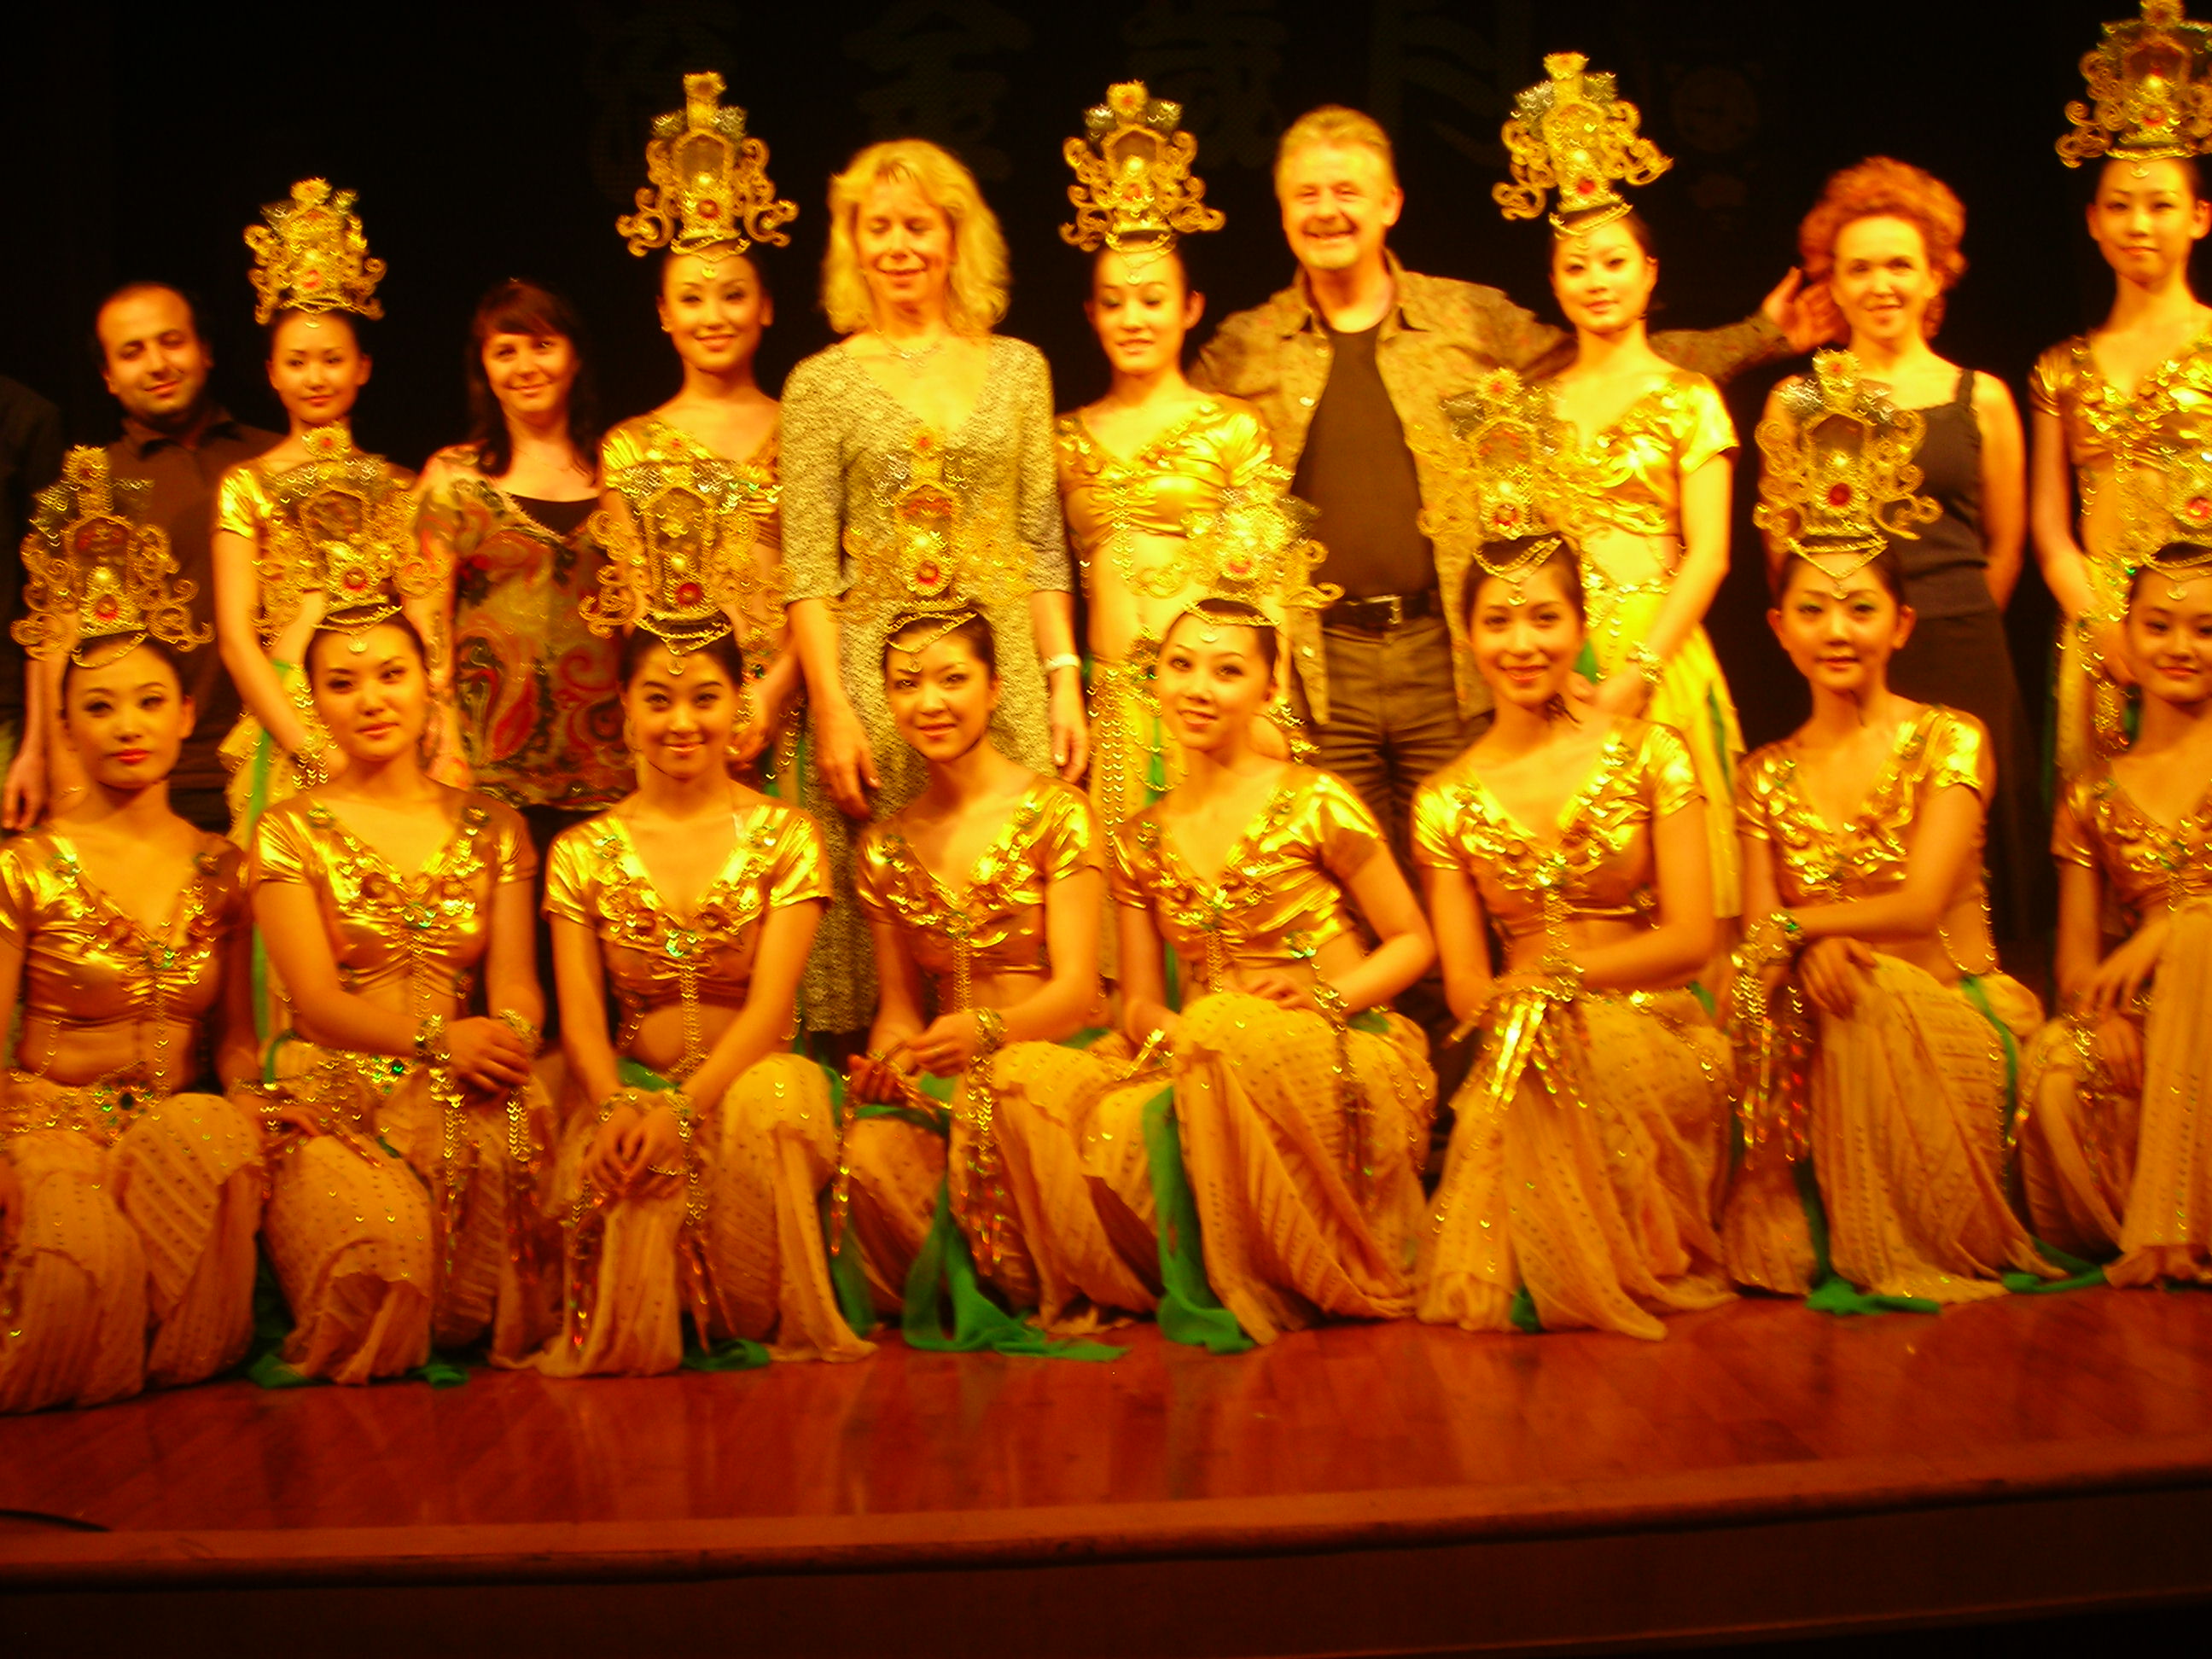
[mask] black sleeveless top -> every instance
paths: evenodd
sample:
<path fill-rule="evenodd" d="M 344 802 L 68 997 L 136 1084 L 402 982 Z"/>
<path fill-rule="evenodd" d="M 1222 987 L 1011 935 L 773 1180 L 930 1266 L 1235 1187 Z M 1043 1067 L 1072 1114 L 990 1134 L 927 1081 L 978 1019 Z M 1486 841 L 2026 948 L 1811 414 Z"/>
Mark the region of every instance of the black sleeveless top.
<path fill-rule="evenodd" d="M 1924 474 L 1920 491 L 1943 508 L 1941 518 L 1920 529 L 1917 539 L 1892 538 L 1905 568 L 1907 601 L 1920 617 L 1953 617 L 1994 611 L 1996 607 L 1987 586 L 1980 505 L 1981 437 L 1973 406 L 1974 370 L 1963 368 L 1951 402 L 1922 410 L 1926 429 L 1915 460 Z"/>
<path fill-rule="evenodd" d="M 576 501 L 549 501 L 517 495 L 513 498 L 534 519 L 564 541 L 599 508 L 601 503 L 599 498 L 592 497 Z"/>

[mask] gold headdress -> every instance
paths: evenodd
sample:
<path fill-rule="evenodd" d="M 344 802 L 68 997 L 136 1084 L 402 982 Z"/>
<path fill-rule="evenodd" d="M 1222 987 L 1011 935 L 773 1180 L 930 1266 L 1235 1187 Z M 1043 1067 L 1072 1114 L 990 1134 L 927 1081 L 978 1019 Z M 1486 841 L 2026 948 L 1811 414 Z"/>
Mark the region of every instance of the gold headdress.
<path fill-rule="evenodd" d="M 59 481 L 38 493 L 32 530 L 21 545 L 27 576 L 25 595 L 27 616 L 13 624 L 13 637 L 32 657 L 50 659 L 65 653 L 80 666 L 93 666 L 95 646 L 120 642 L 102 661 L 122 656 L 151 636 L 178 650 L 192 650 L 212 639 L 211 628 L 193 629 L 190 605 L 197 592 L 194 583 L 179 580 L 166 533 L 143 521 L 143 498 L 150 485 L 144 480 L 114 480 L 104 449 L 85 447 L 69 450 Z"/>
<path fill-rule="evenodd" d="M 1755 434 L 1764 459 L 1753 522 L 1791 554 L 1808 560 L 1840 590 L 1843 584 L 1899 538 L 1917 539 L 1916 527 L 1941 517 L 1941 505 L 1917 493 L 1923 474 L 1913 460 L 1924 434 L 1925 418 L 1917 410 L 1897 409 L 1861 378 L 1860 365 L 1848 350 L 1826 350 L 1814 355 L 1811 373 L 1777 392 L 1778 415 L 1760 424 Z"/>
<path fill-rule="evenodd" d="M 882 629 L 902 613 L 993 608 L 1013 601 L 1029 590 L 1023 544 L 998 515 L 966 506 L 946 474 L 947 457 L 944 436 L 931 428 L 917 427 L 911 436 L 902 482 L 889 491 L 890 544 L 874 545 L 858 532 L 848 532 L 847 549 L 858 575 L 840 605 L 843 613 L 871 629 Z"/>
<path fill-rule="evenodd" d="M 611 638 L 629 625 L 641 627 L 660 638 L 677 659 L 733 631 L 732 614 L 751 615 L 771 585 L 780 592 L 786 580 L 780 568 L 764 577 L 757 555 L 760 518 L 773 501 L 747 488 L 744 480 L 716 465 L 696 466 L 680 453 L 625 469 L 610 483 L 623 496 L 628 510 L 595 514 L 592 532 L 609 556 L 599 574 L 601 593 L 581 601 L 581 615 L 592 631 Z M 759 642 L 748 638 L 740 643 L 750 649 Z"/>
<path fill-rule="evenodd" d="M 1593 229 L 1627 214 L 1630 204 L 1612 188 L 1616 182 L 1639 186 L 1649 184 L 1673 165 L 1651 140 L 1637 135 L 1640 116 L 1635 106 L 1616 96 L 1613 74 L 1586 74 L 1583 54 L 1551 54 L 1543 60 L 1548 79 L 1519 94 L 1514 117 L 1503 126 L 1502 137 L 1510 159 L 1513 183 L 1495 185 L 1492 194 L 1508 219 L 1535 218 L 1543 210 L 1546 191 L 1557 188 L 1559 198 L 1549 221 L 1563 234 Z"/>
<path fill-rule="evenodd" d="M 302 435 L 312 459 L 263 481 L 275 510 L 255 556 L 262 603 L 256 625 L 266 645 L 298 616 L 307 592 L 319 591 L 325 597 L 325 624 L 357 635 L 399 612 L 404 601 L 434 592 L 441 574 L 414 535 L 414 501 L 404 474 L 396 473 L 381 458 L 356 450 L 343 421 L 309 429 Z"/>
<path fill-rule="evenodd" d="M 2076 100 L 2065 111 L 2073 130 L 2057 142 L 2057 152 L 2069 167 L 2109 155 L 2137 161 L 2192 157 L 2212 150 L 2212 27 L 2186 20 L 2179 0 L 2143 0 L 2140 18 L 2106 23 L 2099 46 L 2085 55 L 2080 64 L 2094 109 Z"/>
<path fill-rule="evenodd" d="M 1079 180 L 1067 188 L 1076 220 L 1060 228 L 1063 239 L 1086 253 L 1104 246 L 1137 263 L 1171 249 L 1179 235 L 1216 230 L 1225 222 L 1222 213 L 1203 204 L 1204 184 L 1191 169 L 1197 143 L 1180 128 L 1181 104 L 1151 97 L 1142 81 L 1111 86 L 1106 102 L 1086 112 L 1086 136 L 1066 140 L 1062 154 Z"/>
<path fill-rule="evenodd" d="M 1547 392 L 1528 386 L 1511 369 L 1490 370 L 1468 391 L 1443 400 L 1441 409 L 1456 441 L 1440 449 L 1420 434 L 1431 459 L 1450 483 L 1420 514 L 1419 526 L 1436 544 L 1447 604 L 1457 616 L 1469 567 L 1515 582 L 1515 603 L 1521 603 L 1518 578 L 1557 550 L 1559 536 L 1578 537 L 1588 512 L 1592 486 L 1573 431 L 1556 413 Z M 1546 537 L 1503 562 L 1492 562 L 1484 545 L 1534 536 Z"/>
<path fill-rule="evenodd" d="M 677 253 L 696 253 L 720 246 L 742 254 L 755 242 L 785 246 L 790 239 L 780 228 L 798 216 L 794 203 L 776 198 L 766 170 L 769 151 L 762 140 L 746 135 L 744 110 L 719 102 L 726 85 L 721 75 L 711 71 L 684 76 L 685 107 L 656 118 L 645 154 L 651 184 L 635 192 L 636 214 L 618 216 L 616 228 L 637 258 L 664 246 Z"/>
<path fill-rule="evenodd" d="M 372 320 L 384 315 L 374 292 L 387 270 L 384 261 L 370 257 L 360 220 L 353 211 L 356 192 L 333 190 L 325 179 L 310 179 L 294 184 L 289 201 L 270 204 L 263 210 L 268 225 L 247 228 L 244 238 L 256 258 L 250 276 L 258 295 L 255 321 L 264 325 L 279 309 L 319 312 L 344 310 Z"/>

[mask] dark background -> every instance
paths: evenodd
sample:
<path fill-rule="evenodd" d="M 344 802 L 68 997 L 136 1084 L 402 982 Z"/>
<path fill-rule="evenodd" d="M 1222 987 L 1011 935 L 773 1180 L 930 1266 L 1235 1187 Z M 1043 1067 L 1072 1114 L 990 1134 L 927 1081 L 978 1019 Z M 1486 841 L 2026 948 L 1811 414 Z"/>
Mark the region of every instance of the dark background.
<path fill-rule="evenodd" d="M 1194 251 L 1212 317 L 1259 301 L 1291 276 L 1268 185 L 1273 138 L 1297 112 L 1328 100 L 1366 108 L 1394 132 L 1408 204 L 1392 244 L 1411 268 L 1493 283 L 1557 321 L 1544 276 L 1547 231 L 1500 219 L 1488 192 L 1505 168 L 1497 135 L 1514 92 L 1541 77 L 1542 53 L 1575 48 L 1617 75 L 1675 168 L 1637 199 L 1657 233 L 1663 266 L 1654 326 L 1709 326 L 1745 315 L 1794 258 L 1795 227 L 1829 172 L 1875 152 L 1903 156 L 1945 178 L 1967 204 L 1969 270 L 1936 348 L 2023 386 L 2036 352 L 2103 316 L 2112 281 L 2081 226 L 2090 184 L 2052 152 L 2100 22 L 2134 11 L 2124 0 L 1794 8 L 1734 0 L 1315 3 L 1310 0 L 1132 0 L 1109 5 L 907 0 L 766 6 L 720 0 L 416 8 L 364 3 L 143 7 L 78 0 L 15 13 L 0 48 L 0 368 L 61 403 L 73 441 L 106 441 L 116 420 L 86 349 L 90 312 L 114 283 L 145 275 L 185 284 L 204 299 L 222 396 L 244 418 L 282 427 L 262 374 L 241 231 L 299 178 L 319 174 L 357 191 L 372 249 L 391 264 L 356 436 L 411 466 L 465 429 L 459 357 L 477 294 L 506 275 L 534 274 L 572 294 L 593 326 L 609 416 L 640 412 L 674 390 L 678 368 L 653 319 L 651 264 L 630 258 L 611 226 L 644 178 L 641 149 L 651 116 L 680 106 L 683 71 L 718 68 L 770 149 L 774 180 L 802 210 L 790 247 L 766 256 L 781 310 L 760 356 L 766 386 L 831 338 L 814 300 L 827 177 L 869 139 L 913 132 L 948 143 L 975 167 L 1010 236 L 1017 288 L 1005 329 L 1048 352 L 1063 406 L 1097 396 L 1106 374 L 1081 314 L 1085 262 L 1056 235 L 1067 214 L 1060 144 L 1111 81 L 1136 75 L 1187 105 L 1210 196 L 1231 222 Z M 1753 743 L 1779 734 L 1802 703 L 1802 688 L 1765 639 L 1747 480 L 1741 487 L 1736 566 L 1711 622 Z M 2023 681 L 2039 711 L 2050 605 L 2031 571 L 2011 618 Z M 1771 372 L 1729 388 L 1747 441 Z"/>

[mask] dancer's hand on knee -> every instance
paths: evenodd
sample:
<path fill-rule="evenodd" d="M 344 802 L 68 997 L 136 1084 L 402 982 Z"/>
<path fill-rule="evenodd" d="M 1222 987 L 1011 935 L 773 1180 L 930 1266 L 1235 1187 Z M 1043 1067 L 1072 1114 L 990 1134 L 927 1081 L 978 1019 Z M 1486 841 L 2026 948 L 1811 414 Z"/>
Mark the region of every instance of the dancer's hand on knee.
<path fill-rule="evenodd" d="M 1817 940 L 1802 951 L 1797 961 L 1806 994 L 1817 1009 L 1839 1018 L 1851 1015 L 1874 964 L 1874 951 L 1860 940 L 1838 937 Z"/>
<path fill-rule="evenodd" d="M 2106 1015 L 2095 1027 L 2095 1049 L 2112 1086 L 2126 1093 L 2140 1093 L 2143 1080 L 2143 1054 L 2141 1035 L 2132 1020 L 2117 1013 Z"/>

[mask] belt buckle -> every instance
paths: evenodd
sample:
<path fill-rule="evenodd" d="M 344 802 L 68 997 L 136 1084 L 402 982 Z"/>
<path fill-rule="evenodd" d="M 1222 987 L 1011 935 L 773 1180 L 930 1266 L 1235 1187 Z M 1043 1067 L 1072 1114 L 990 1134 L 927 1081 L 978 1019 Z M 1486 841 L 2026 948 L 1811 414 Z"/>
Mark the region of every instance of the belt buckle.
<path fill-rule="evenodd" d="M 1389 619 L 1386 624 L 1387 629 L 1395 629 L 1402 626 L 1405 620 L 1403 597 L 1395 592 L 1382 597 L 1389 607 Z"/>

